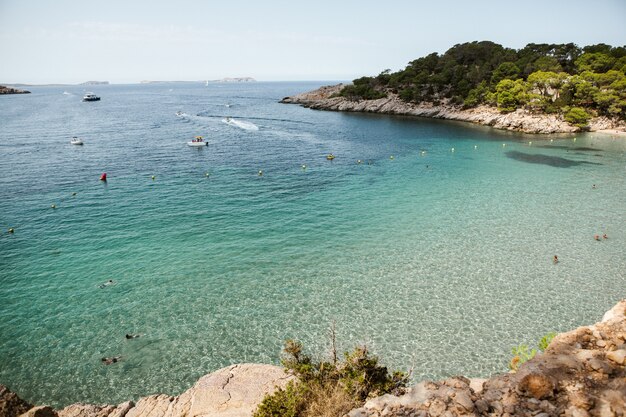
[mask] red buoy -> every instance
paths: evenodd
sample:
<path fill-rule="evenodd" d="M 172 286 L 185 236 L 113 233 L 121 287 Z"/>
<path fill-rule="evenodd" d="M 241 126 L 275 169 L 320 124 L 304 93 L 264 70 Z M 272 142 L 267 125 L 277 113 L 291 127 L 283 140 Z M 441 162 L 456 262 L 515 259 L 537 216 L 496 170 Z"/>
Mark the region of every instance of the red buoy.
<path fill-rule="evenodd" d="M 107 181 L 107 174 L 105 173 L 103 173 L 100 178 L 101 181 Z"/>

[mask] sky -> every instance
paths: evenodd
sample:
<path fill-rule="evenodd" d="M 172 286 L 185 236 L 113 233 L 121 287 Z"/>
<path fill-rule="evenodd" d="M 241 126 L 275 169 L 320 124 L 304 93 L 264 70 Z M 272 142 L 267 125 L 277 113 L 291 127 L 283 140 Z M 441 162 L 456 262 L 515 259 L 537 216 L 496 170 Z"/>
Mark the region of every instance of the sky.
<path fill-rule="evenodd" d="M 296 80 L 349 80 L 365 75 L 375 75 L 386 69 L 400 70 L 412 60 L 433 52 L 442 53 L 457 43 L 487 40 L 518 49 L 529 43 L 575 43 L 580 46 L 602 43 L 618 46 L 626 45 L 626 0 L 458 0 L 326 0 L 304 1 L 261 0 L 255 1 L 233 0 L 102 0 L 0 0 L 0 83 L 78 83 L 90 80 L 106 80 L 112 83 L 134 83 L 143 80 L 205 80 L 249 76 L 261 81 Z"/>

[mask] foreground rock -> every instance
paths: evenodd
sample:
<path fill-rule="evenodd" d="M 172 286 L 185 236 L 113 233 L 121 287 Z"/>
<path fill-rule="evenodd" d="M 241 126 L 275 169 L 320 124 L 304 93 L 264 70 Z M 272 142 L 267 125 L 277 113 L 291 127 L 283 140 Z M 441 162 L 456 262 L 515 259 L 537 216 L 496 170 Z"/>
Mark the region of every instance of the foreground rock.
<path fill-rule="evenodd" d="M 553 416 L 576 417 L 613 417 L 626 416 L 626 300 L 623 300 L 604 316 L 603 321 L 594 325 L 582 327 L 555 337 L 544 353 L 523 364 L 518 372 L 500 375 L 487 380 L 472 380 L 462 377 L 455 377 L 439 382 L 423 382 L 413 387 L 404 395 L 398 397 L 387 395 L 370 400 L 363 407 L 349 412 L 348 417 L 394 417 L 407 416 L 430 417 L 476 416 L 511 417 L 549 417 Z"/>
<path fill-rule="evenodd" d="M 232 417 L 250 417 L 266 394 L 273 392 L 278 387 L 284 387 L 292 377 L 288 376 L 282 368 L 270 365 L 254 364 L 239 364 L 224 368 L 203 377 L 191 388 L 179 396 L 172 396 L 161 394 L 141 398 L 136 404 L 130 401 L 115 406 L 109 405 L 74 404 L 57 411 L 45 406 L 35 407 L 23 401 L 3 386 L 0 386 L 0 417 L 170 417 L 197 416 Z"/>
<path fill-rule="evenodd" d="M 365 100 L 353 101 L 337 95 L 345 85 L 339 84 L 332 86 L 325 86 L 313 91 L 299 94 L 291 97 L 286 97 L 280 102 L 298 104 L 311 109 L 356 112 L 363 112 L 417 116 L 462 121 L 485 125 L 500 129 L 542 134 L 555 133 L 570 133 L 579 131 L 580 129 L 567 123 L 561 115 L 536 114 L 520 109 L 513 112 L 504 114 L 499 112 L 496 108 L 488 106 L 480 106 L 468 109 L 450 105 L 434 105 L 426 103 L 415 104 L 404 102 L 395 95 L 390 93 L 388 97 L 374 100 Z M 600 117 L 591 120 L 589 126 L 591 131 L 604 130 L 615 130 L 622 133 L 626 133 L 626 122 Z"/>
<path fill-rule="evenodd" d="M 626 417 L 626 300 L 622 300 L 595 325 L 582 327 L 556 336 L 545 351 L 521 366 L 518 372 L 499 375 L 489 379 L 470 379 L 460 376 L 437 382 L 426 381 L 413 386 L 402 396 L 386 395 L 369 400 L 363 407 L 349 411 L 347 417 L 486 417 Z M 203 416 L 226 417 L 250 417 L 265 395 L 287 384 L 291 378 L 281 368 L 269 365 L 241 364 L 227 367 L 203 377 L 190 389 L 179 396 L 155 395 L 141 398 L 136 404 L 130 401 L 116 406 L 104 405 L 73 404 L 57 412 L 46 406 L 34 407 L 20 399 L 5 387 L 0 386 L 0 417 L 190 417 Z"/>
<path fill-rule="evenodd" d="M 6 386 L 0 385 L 0 417 L 16 417 L 26 412 L 33 407 L 32 405 L 19 398 L 16 394 L 10 391 Z"/>
<path fill-rule="evenodd" d="M 31 91 L 22 90 L 10 87 L 0 85 L 0 95 L 7 94 L 29 94 L 30 92 Z"/>

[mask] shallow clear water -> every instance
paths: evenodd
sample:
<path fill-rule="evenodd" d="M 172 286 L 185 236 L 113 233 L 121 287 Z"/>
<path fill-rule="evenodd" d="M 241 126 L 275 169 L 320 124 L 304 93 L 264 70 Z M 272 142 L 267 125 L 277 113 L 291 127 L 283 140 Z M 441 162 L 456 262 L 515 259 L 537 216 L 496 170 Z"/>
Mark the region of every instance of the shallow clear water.
<path fill-rule="evenodd" d="M 316 88 L 318 83 L 177 84 L 92 87 L 103 101 L 82 104 L 83 87 L 34 87 L 33 94 L 0 98 L 0 381 L 30 401 L 58 406 L 80 401 L 114 403 L 156 392 L 179 394 L 204 374 L 235 362 L 277 363 L 284 338 L 297 338 L 319 356 L 328 352 L 328 328 L 334 319 L 342 349 L 366 342 L 391 368 L 414 369 L 414 380 L 454 375 L 485 376 L 506 370 L 511 345 L 534 342 L 548 331 L 559 331 L 594 322 L 625 293 L 626 140 L 598 134 L 542 137 L 501 132 L 465 124 L 421 119 L 314 111 L 277 102 L 284 96 Z M 210 146 L 196 150 L 185 145 L 195 135 L 205 136 Z M 122 355 L 123 362 L 103 367 L 100 357 Z M 84 139 L 82 148 L 68 144 L 74 134 Z M 126 341 L 125 333 L 142 333 L 142 338 Z M 111 278 L 117 285 L 100 289 L 98 285 Z M 607 241 L 593 241 L 596 234 L 608 233 Z M 324 158 L 330 151 L 338 157 L 331 163 Z M 97 180 L 106 171 L 108 183 Z M 562 262 L 553 266 L 554 253 Z"/>

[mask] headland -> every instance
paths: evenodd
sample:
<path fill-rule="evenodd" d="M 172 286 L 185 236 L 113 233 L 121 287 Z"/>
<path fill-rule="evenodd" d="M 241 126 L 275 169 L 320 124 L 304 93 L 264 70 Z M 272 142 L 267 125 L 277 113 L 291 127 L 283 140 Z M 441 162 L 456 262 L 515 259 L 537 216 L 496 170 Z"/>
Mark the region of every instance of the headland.
<path fill-rule="evenodd" d="M 11 87 L 0 85 L 0 95 L 9 94 L 29 94 L 30 92 L 31 91 L 23 90 Z"/>
<path fill-rule="evenodd" d="M 467 108 L 449 103 L 444 103 L 436 105 L 432 103 L 421 103 L 417 104 L 400 99 L 398 95 L 391 93 L 382 98 L 353 100 L 338 94 L 347 85 L 341 84 L 336 85 L 323 86 L 318 89 L 283 98 L 280 103 L 286 103 L 299 104 L 310 109 L 350 112 L 358 112 L 413 116 L 469 122 L 499 129 L 537 134 L 570 133 L 580 132 L 582 128 L 569 124 L 560 114 L 533 113 L 526 109 L 519 108 L 512 112 L 502 114 L 495 106 L 481 105 L 471 108 Z M 587 131 L 601 131 L 613 134 L 626 135 L 626 122 L 602 116 L 590 119 Z"/>

